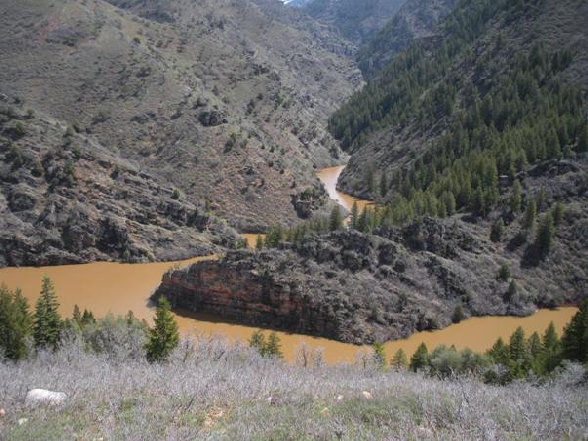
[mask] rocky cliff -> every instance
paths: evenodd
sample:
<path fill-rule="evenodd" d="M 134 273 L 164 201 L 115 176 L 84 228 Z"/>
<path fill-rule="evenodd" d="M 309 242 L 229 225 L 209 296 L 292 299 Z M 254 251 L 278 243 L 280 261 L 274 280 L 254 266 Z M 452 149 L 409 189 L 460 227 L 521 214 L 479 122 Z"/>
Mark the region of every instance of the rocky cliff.
<path fill-rule="evenodd" d="M 236 233 L 209 213 L 204 205 L 160 181 L 149 171 L 132 162 L 116 156 L 95 140 L 82 133 L 77 133 L 75 128 L 38 112 L 27 111 L 4 96 L 0 97 L 0 266 L 45 265 L 88 262 L 98 260 L 120 260 L 129 261 L 174 260 L 212 253 L 223 247 L 233 247 L 236 240 Z"/>
<path fill-rule="evenodd" d="M 464 316 L 495 315 L 523 315 L 531 313 L 537 306 L 550 306 L 576 300 L 581 296 L 581 287 L 573 288 L 573 281 L 555 269 L 522 269 L 502 255 L 491 241 L 479 237 L 476 227 L 453 221 L 427 219 L 404 228 L 383 232 L 379 235 L 366 235 L 356 232 L 338 232 L 322 237 L 308 237 L 298 244 L 283 244 L 281 248 L 261 251 L 230 251 L 221 261 L 196 263 L 187 269 L 166 273 L 154 297 L 167 296 L 175 307 L 214 315 L 237 322 L 326 337 L 353 343 L 367 343 L 405 337 L 418 330 L 432 329 L 450 324 L 457 308 L 464 311 Z M 509 281 L 498 278 L 499 269 L 504 262 L 512 264 L 512 278 L 518 282 L 517 293 L 509 292 Z"/>

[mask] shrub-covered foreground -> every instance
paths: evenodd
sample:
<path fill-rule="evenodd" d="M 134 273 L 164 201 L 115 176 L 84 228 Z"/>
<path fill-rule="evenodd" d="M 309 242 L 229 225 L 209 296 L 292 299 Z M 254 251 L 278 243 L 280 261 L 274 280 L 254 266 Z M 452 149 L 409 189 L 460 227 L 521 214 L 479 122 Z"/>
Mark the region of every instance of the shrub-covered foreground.
<path fill-rule="evenodd" d="M 196 343 L 182 342 L 165 363 L 151 363 L 133 351 L 97 353 L 85 350 L 81 339 L 74 338 L 63 343 L 57 351 L 43 350 L 34 357 L 16 362 L 0 362 L 0 406 L 6 408 L 6 416 L 0 419 L 0 438 L 8 440 L 154 440 L 171 439 L 281 440 L 464 439 L 586 439 L 588 435 L 588 389 L 581 366 L 570 364 L 548 383 L 515 382 L 503 387 L 485 385 L 479 380 L 466 378 L 440 381 L 420 374 L 349 365 L 335 367 L 317 366 L 309 368 L 287 365 L 279 360 L 262 358 L 255 350 L 239 346 L 232 346 L 217 338 L 199 338 Z M 67 393 L 68 399 L 60 406 L 25 406 L 24 399 L 27 389 L 44 388 Z"/>

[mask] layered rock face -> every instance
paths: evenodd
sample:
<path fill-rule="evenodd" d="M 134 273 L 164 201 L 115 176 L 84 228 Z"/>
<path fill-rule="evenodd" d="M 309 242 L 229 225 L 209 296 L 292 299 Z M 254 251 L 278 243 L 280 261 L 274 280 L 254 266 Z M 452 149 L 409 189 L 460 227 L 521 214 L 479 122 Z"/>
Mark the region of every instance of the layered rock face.
<path fill-rule="evenodd" d="M 249 252 L 241 252 L 221 261 L 206 261 L 199 265 L 193 265 L 188 269 L 166 274 L 153 297 L 157 298 L 162 295 L 168 298 L 174 308 L 216 315 L 232 321 L 264 327 L 272 327 L 316 335 L 335 336 L 339 331 L 335 323 L 330 322 L 319 304 L 314 302 L 312 296 L 306 295 L 294 279 L 280 278 L 262 269 L 263 261 L 268 265 L 280 252 L 265 252 L 257 259 Z"/>
<path fill-rule="evenodd" d="M 326 236 L 309 237 L 296 244 L 283 244 L 280 249 L 257 251 L 246 250 L 230 251 L 221 261 L 196 263 L 189 268 L 166 274 L 153 297 L 166 296 L 175 308 L 215 315 L 232 321 L 325 337 L 358 344 L 406 337 L 416 331 L 448 326 L 451 322 L 457 307 L 461 307 L 467 316 L 496 315 L 524 315 L 532 313 L 537 308 L 576 301 L 582 293 L 556 266 L 551 271 L 548 265 L 530 269 L 517 266 L 517 257 L 502 254 L 492 242 L 480 235 L 476 226 L 450 220 L 426 219 L 402 229 L 382 231 L 377 235 L 366 235 L 356 232 L 336 232 Z M 505 262 L 510 265 L 519 290 L 515 293 L 509 292 L 509 281 L 497 277 L 500 268 Z M 577 274 L 584 274 L 579 267 Z"/>

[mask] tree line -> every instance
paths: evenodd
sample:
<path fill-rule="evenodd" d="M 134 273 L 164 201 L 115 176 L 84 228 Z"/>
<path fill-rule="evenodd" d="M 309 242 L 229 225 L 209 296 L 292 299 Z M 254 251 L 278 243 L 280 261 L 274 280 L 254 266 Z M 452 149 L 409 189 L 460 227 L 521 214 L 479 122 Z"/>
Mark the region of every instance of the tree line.
<path fill-rule="evenodd" d="M 123 333 L 135 332 L 139 341 L 144 341 L 144 345 L 137 350 L 151 362 L 165 360 L 179 343 L 178 326 L 172 314 L 169 302 L 163 297 L 159 298 L 154 322 L 154 326 L 150 328 L 144 320 L 140 321 L 130 311 L 125 318 L 115 318 L 110 316 L 97 320 L 91 312 L 86 310 L 82 313 L 76 304 L 71 318 L 62 318 L 59 313 L 59 304 L 53 283 L 50 278 L 44 276 L 39 298 L 36 303 L 35 311 L 31 312 L 27 299 L 23 295 L 20 289 L 11 290 L 4 285 L 0 286 L 0 356 L 12 360 L 17 360 L 25 358 L 40 350 L 57 350 L 64 339 L 75 337 L 82 338 L 87 348 L 99 352 L 107 349 L 108 341 L 118 327 L 123 328 Z"/>
<path fill-rule="evenodd" d="M 454 347 L 438 346 L 431 352 L 423 342 L 409 359 L 403 350 L 399 349 L 388 362 L 383 343 L 375 343 L 372 348 L 372 360 L 378 367 L 399 370 L 424 371 L 431 375 L 442 378 L 464 375 L 470 375 L 480 377 L 487 383 L 504 385 L 516 379 L 539 378 L 546 378 L 567 361 L 577 362 L 588 366 L 588 299 L 581 303 L 579 310 L 565 327 L 560 339 L 552 321 L 541 336 L 536 331 L 527 338 L 522 327 L 517 328 L 510 337 L 508 343 L 499 337 L 491 348 L 483 354 L 473 352 L 469 349 L 458 350 Z"/>
<path fill-rule="evenodd" d="M 507 50 L 504 35 L 500 33 L 488 43 L 488 51 L 477 58 L 473 55 L 470 44 L 484 33 L 492 19 L 502 14 L 506 17 L 517 17 L 520 13 L 532 14 L 534 10 L 525 7 L 531 0 L 517 2 L 481 0 L 471 0 L 460 3 L 440 26 L 444 37 L 434 51 L 419 41 L 395 58 L 377 79 L 358 92 L 330 118 L 329 125 L 332 134 L 349 150 L 356 151 L 369 139 L 371 134 L 384 128 L 408 129 L 412 132 L 431 133 L 433 141 L 405 167 L 389 170 L 367 167 L 362 181 L 372 199 L 390 203 L 389 220 L 397 225 L 425 215 L 440 217 L 449 216 L 459 210 L 466 210 L 478 217 L 485 217 L 499 201 L 504 176 L 511 182 L 531 165 L 543 160 L 569 158 L 588 151 L 588 123 L 585 117 L 580 89 L 561 80 L 561 74 L 571 63 L 575 55 L 567 50 L 549 51 L 543 43 L 535 44 L 528 52 Z M 472 68 L 473 75 L 462 75 L 452 70 L 458 64 Z"/>

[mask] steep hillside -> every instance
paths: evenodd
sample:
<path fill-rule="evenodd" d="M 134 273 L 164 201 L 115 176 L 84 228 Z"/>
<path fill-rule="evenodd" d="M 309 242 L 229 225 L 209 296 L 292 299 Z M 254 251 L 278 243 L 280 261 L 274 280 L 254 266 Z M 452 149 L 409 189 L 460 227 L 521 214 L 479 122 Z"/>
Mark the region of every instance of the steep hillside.
<path fill-rule="evenodd" d="M 236 241 L 236 234 L 208 212 L 203 204 L 194 203 L 179 195 L 173 187 L 160 181 L 134 161 L 121 159 L 93 139 L 62 122 L 10 102 L 6 96 L 0 96 L 0 241 L 0 265 L 50 265 L 105 260 L 143 261 L 179 259 L 216 252 L 220 246 L 233 247 Z"/>
<path fill-rule="evenodd" d="M 368 42 L 373 35 L 383 28 L 386 24 L 394 15 L 406 0 L 313 0 L 304 7 L 304 11 L 320 21 L 328 24 L 339 31 L 344 37 L 357 44 L 363 44 Z"/>
<path fill-rule="evenodd" d="M 384 28 L 374 35 L 365 46 L 360 49 L 357 55 L 358 60 L 363 73 L 366 78 L 373 78 L 382 67 L 386 66 L 397 54 L 412 44 L 417 40 L 434 38 L 436 34 L 436 24 L 454 8 L 459 0 L 410 0 L 405 2 L 392 19 L 386 24 Z"/>
<path fill-rule="evenodd" d="M 181 198 L 196 203 L 206 200 L 213 211 L 241 230 L 253 230 L 278 221 L 292 223 L 326 201 L 313 169 L 330 163 L 340 154 L 337 146 L 325 129 L 327 117 L 360 82 L 359 73 L 343 55 L 348 51 L 347 46 L 308 18 L 292 19 L 296 11 L 273 1 L 174 1 L 94 0 L 83 2 L 59 0 L 50 4 L 37 0 L 5 1 L 0 26 L 0 91 L 25 102 L 28 107 L 76 127 L 116 156 L 134 161 L 160 184 L 180 189 Z M 274 19 L 275 7 L 286 11 L 281 20 Z"/>
<path fill-rule="evenodd" d="M 585 149 L 583 135 L 586 129 L 586 101 L 582 99 L 588 87 L 588 38 L 585 33 L 587 4 L 579 0 L 557 1 L 493 2 L 485 0 L 465 0 L 440 24 L 438 40 L 418 42 L 402 53 L 383 71 L 379 79 L 370 83 L 330 119 L 331 132 L 354 154 L 342 177 L 341 184 L 345 190 L 377 197 L 374 183 L 386 177 L 384 192 L 388 198 L 399 193 L 405 195 L 416 190 L 442 192 L 448 188 L 442 180 L 449 174 L 469 173 L 473 192 L 477 187 L 471 167 L 483 158 L 495 163 L 498 174 L 511 176 L 542 160 L 563 156 L 573 157 Z M 462 205 L 472 201 L 465 194 Z M 499 189 L 495 180 L 492 191 Z"/>
<path fill-rule="evenodd" d="M 520 271 L 508 289 L 515 293 L 524 285 L 542 281 L 536 292 L 555 293 L 565 291 L 578 297 L 585 296 L 588 283 L 588 202 L 588 132 L 586 92 L 588 88 L 588 3 L 581 1 L 528 0 L 519 2 L 479 0 L 462 0 L 435 30 L 439 38 L 420 40 L 394 58 L 377 79 L 371 82 L 330 119 L 330 129 L 353 155 L 342 175 L 338 186 L 345 191 L 376 200 L 382 204 L 375 212 L 365 214 L 356 228 L 366 232 L 392 232 L 394 225 L 409 224 L 426 216 L 449 219 L 460 229 L 471 231 L 477 243 L 489 239 L 496 245 L 483 253 L 498 261 L 503 260 Z M 478 278 L 473 268 L 471 278 Z"/>

